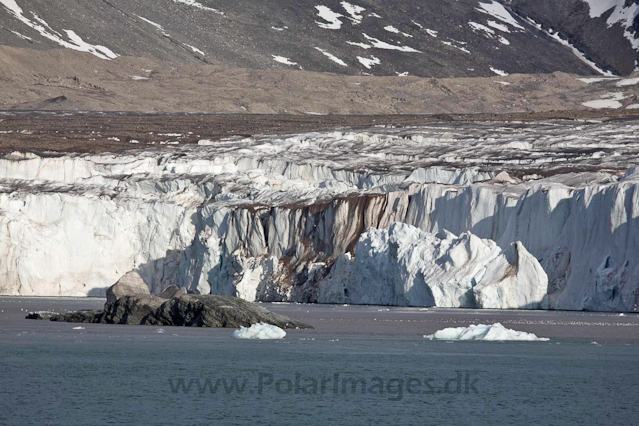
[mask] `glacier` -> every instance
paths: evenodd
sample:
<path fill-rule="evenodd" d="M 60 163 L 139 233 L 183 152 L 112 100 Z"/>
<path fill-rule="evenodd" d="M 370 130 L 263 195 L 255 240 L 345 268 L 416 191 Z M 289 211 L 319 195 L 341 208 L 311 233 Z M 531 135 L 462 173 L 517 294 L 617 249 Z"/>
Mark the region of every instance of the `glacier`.
<path fill-rule="evenodd" d="M 137 271 L 154 295 L 173 284 L 195 293 L 233 295 L 252 301 L 285 301 L 311 303 L 370 303 L 387 305 L 586 310 L 636 312 L 639 299 L 639 166 L 639 120 L 436 123 L 409 127 L 381 126 L 370 128 L 230 138 L 188 146 L 153 147 L 106 154 L 75 154 L 15 152 L 0 157 L 0 295 L 104 296 L 105 290 L 129 271 Z"/>

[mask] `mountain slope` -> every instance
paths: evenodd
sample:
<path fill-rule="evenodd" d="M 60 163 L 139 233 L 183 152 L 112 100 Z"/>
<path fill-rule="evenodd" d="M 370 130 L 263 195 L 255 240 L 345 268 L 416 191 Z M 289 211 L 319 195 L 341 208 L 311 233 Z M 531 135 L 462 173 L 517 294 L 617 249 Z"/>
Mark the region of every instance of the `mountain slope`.
<path fill-rule="evenodd" d="M 180 63 L 200 63 L 252 69 L 298 69 L 354 75 L 410 75 L 435 77 L 491 76 L 508 73 L 545 73 L 559 71 L 581 74 L 594 74 L 593 68 L 535 26 L 513 15 L 499 2 L 492 0 L 435 0 L 426 2 L 411 0 L 384 2 L 377 0 L 357 0 L 352 3 L 338 0 L 293 1 L 273 0 L 267 2 L 216 0 L 139 0 L 0 0 L 0 45 L 43 50 L 65 48 L 89 52 L 103 59 L 111 59 L 120 56 L 138 56 Z"/>
<path fill-rule="evenodd" d="M 541 24 L 543 28 L 567 40 L 603 68 L 616 74 L 629 75 L 635 70 L 639 70 L 639 0 L 509 0 L 510 5 L 517 14 L 528 17 Z"/>

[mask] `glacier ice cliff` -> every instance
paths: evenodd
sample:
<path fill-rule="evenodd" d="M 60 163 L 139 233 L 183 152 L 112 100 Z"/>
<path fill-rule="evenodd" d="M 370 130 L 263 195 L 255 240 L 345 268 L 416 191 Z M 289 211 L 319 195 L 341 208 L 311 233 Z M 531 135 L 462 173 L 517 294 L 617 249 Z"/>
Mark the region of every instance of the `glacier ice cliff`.
<path fill-rule="evenodd" d="M 371 229 L 362 234 L 356 246 L 354 259 L 347 253 L 341 255 L 326 279 L 320 282 L 319 302 L 328 303 L 376 304 L 380 305 L 531 309 L 547 309 L 547 277 L 538 261 L 528 253 L 520 242 L 515 243 L 511 254 L 512 262 L 508 261 L 507 254 L 494 241 L 479 238 L 469 232 L 456 236 L 446 231 L 434 236 L 407 224 L 393 222 L 388 230 Z"/>
<path fill-rule="evenodd" d="M 383 127 L 203 141 L 201 146 L 182 146 L 137 150 L 114 154 L 39 154 L 16 152 L 0 158 L 0 295 L 100 295 L 128 271 L 138 271 L 154 295 L 173 283 L 192 292 L 236 295 L 250 301 L 290 301 L 318 303 L 373 303 L 412 306 L 461 306 L 619 311 L 636 311 L 639 300 L 639 168 L 639 121 L 555 121 L 528 123 L 450 123 L 398 128 Z"/>

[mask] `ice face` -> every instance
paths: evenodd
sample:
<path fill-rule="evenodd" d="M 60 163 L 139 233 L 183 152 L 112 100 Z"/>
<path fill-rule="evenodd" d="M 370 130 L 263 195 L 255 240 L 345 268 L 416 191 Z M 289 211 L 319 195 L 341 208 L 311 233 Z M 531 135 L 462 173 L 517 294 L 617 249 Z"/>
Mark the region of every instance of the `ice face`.
<path fill-rule="evenodd" d="M 461 340 L 465 341 L 472 340 L 495 341 L 548 341 L 548 338 L 538 338 L 535 334 L 518 331 L 506 328 L 501 323 L 497 323 L 490 325 L 479 324 L 466 327 L 453 327 L 440 330 L 431 335 L 426 335 L 423 337 L 433 340 Z"/>
<path fill-rule="evenodd" d="M 639 123 L 629 120 L 619 122 L 451 123 L 401 128 L 387 127 L 229 139 L 159 151 L 138 150 L 119 154 L 42 156 L 17 152 L 0 159 L 0 295 L 99 296 L 127 272 L 137 270 L 153 294 L 174 283 L 193 292 L 235 295 L 253 301 L 338 302 L 438 306 L 464 306 L 625 311 L 636 310 L 639 269 L 639 204 L 637 200 L 639 145 L 636 141 Z"/>
<path fill-rule="evenodd" d="M 514 309 L 548 309 L 547 277 L 537 260 L 528 253 L 521 243 L 515 243 L 510 263 L 505 252 L 494 241 L 479 238 L 471 233 L 463 233 L 459 237 L 445 231 L 435 235 L 424 232 L 413 226 L 401 223 L 392 223 L 389 229 L 371 229 L 362 234 L 356 247 L 354 258 L 347 254 L 338 259 L 327 278 L 319 282 L 319 301 L 323 303 L 339 303 L 414 306 L 467 307 Z"/>
<path fill-rule="evenodd" d="M 254 324 L 249 327 L 241 327 L 240 329 L 233 332 L 233 337 L 240 339 L 281 339 L 286 336 L 286 332 L 282 329 L 276 326 L 261 322 L 261 323 Z"/>

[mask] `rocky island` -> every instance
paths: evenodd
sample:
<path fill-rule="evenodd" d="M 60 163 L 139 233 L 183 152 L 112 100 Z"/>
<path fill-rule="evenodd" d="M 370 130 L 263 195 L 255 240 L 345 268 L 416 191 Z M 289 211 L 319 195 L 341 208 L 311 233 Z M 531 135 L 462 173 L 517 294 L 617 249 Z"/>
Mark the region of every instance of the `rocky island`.
<path fill-rule="evenodd" d="M 286 329 L 308 329 L 312 327 L 299 321 L 269 311 L 253 303 L 231 296 L 205 295 L 190 295 L 175 286 L 168 287 L 160 295 L 154 296 L 149 294 L 148 288 L 136 272 L 130 272 L 120 279 L 117 283 L 107 290 L 108 298 L 103 310 L 82 310 L 61 314 L 50 312 L 33 312 L 27 315 L 26 319 L 33 319 L 80 323 L 122 324 L 137 325 L 215 327 L 239 328 L 262 322 Z"/>

